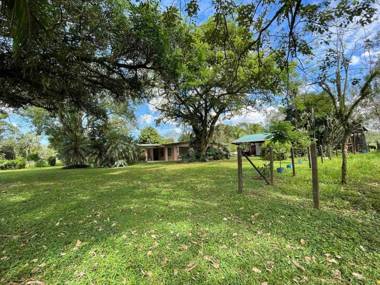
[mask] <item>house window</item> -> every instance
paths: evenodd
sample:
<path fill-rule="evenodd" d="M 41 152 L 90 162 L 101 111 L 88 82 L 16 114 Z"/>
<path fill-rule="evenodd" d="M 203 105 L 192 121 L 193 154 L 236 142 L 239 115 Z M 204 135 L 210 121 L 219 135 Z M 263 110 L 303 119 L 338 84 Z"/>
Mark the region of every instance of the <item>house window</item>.
<path fill-rule="evenodd" d="M 172 148 L 169 148 L 167 149 L 168 157 L 170 157 L 172 156 Z"/>

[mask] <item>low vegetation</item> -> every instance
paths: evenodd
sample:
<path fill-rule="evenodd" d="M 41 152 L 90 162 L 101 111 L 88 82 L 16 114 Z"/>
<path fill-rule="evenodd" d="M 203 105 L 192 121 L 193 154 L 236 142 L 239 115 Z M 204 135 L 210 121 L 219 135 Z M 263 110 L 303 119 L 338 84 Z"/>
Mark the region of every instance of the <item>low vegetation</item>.
<path fill-rule="evenodd" d="M 380 153 L 368 153 L 349 156 L 350 174 L 348 184 L 343 187 L 339 184 L 340 172 L 340 161 L 337 157 L 320 164 L 321 211 L 313 210 L 311 206 L 310 172 L 307 161 L 297 164 L 297 176 L 292 178 L 290 169 L 275 176 L 275 186 L 266 186 L 248 163 L 244 163 L 245 186 L 243 195 L 236 194 L 236 160 L 217 161 L 206 163 L 173 163 L 139 164 L 120 169 L 86 169 L 64 170 L 57 168 L 27 169 L 0 173 L 0 283 L 39 281 L 49 284 L 285 284 L 376 284 L 380 265 L 379 215 L 380 203 Z M 255 159 L 259 166 L 264 163 Z"/>

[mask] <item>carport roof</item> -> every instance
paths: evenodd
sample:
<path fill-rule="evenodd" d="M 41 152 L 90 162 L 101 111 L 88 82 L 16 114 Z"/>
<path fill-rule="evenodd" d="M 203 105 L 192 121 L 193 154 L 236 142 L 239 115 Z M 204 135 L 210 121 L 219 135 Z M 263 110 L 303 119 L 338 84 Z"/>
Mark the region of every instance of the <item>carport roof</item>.
<path fill-rule="evenodd" d="M 271 139 L 272 135 L 271 133 L 258 133 L 256 134 L 246 135 L 241 137 L 238 139 L 232 142 L 232 144 L 239 144 L 248 143 L 263 142 L 267 140 Z"/>

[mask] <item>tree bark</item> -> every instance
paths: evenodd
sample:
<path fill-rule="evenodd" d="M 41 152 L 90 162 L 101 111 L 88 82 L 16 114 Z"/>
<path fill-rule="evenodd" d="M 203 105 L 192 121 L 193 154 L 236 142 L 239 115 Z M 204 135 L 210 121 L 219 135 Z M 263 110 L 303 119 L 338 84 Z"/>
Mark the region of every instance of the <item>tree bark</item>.
<path fill-rule="evenodd" d="M 192 146 L 194 149 L 197 159 L 204 161 L 207 159 L 207 155 L 206 155 L 208 143 L 206 136 L 205 136 L 201 133 L 199 134 L 195 134 L 195 137 L 193 143 L 192 141 Z"/>

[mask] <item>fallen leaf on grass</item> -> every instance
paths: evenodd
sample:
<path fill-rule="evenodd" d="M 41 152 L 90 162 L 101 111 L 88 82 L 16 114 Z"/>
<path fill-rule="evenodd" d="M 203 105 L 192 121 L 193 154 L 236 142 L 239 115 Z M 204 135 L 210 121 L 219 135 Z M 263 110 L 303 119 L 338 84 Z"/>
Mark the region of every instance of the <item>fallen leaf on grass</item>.
<path fill-rule="evenodd" d="M 296 261 L 294 260 L 292 260 L 293 265 L 302 271 L 305 271 L 305 268 Z"/>
<path fill-rule="evenodd" d="M 328 257 L 326 258 L 327 262 L 331 263 L 338 264 L 338 261 L 337 260 L 333 258 Z"/>
<path fill-rule="evenodd" d="M 188 250 L 188 246 L 184 244 L 183 244 L 178 248 L 182 251 L 187 251 Z"/>
<path fill-rule="evenodd" d="M 85 272 L 81 271 L 82 272 L 78 272 L 76 275 L 77 277 L 82 278 L 85 274 Z"/>
<path fill-rule="evenodd" d="M 305 256 L 304 258 L 307 263 L 308 261 L 308 263 L 312 261 L 312 257 L 308 256 Z"/>
<path fill-rule="evenodd" d="M 74 250 L 78 250 L 82 245 L 82 241 L 78 240 L 77 240 L 75 245 Z"/>
<path fill-rule="evenodd" d="M 362 274 L 354 272 L 352 274 L 356 279 L 360 280 L 364 280 L 365 278 Z"/>
<path fill-rule="evenodd" d="M 301 245 L 305 245 L 306 243 L 307 242 L 303 239 L 301 239 L 300 242 Z"/>
<path fill-rule="evenodd" d="M 212 266 L 216 269 L 219 269 L 220 267 L 220 262 L 218 260 L 211 256 L 206 255 L 205 257 L 204 255 L 204 259 L 210 262 Z"/>
<path fill-rule="evenodd" d="M 252 270 L 254 273 L 260 273 L 263 272 L 259 269 L 255 267 L 253 267 Z"/>
<path fill-rule="evenodd" d="M 267 261 L 266 264 L 266 270 L 270 272 L 271 272 L 274 266 L 274 262 L 272 261 Z"/>
<path fill-rule="evenodd" d="M 161 263 L 162 266 L 166 266 L 168 262 L 169 261 L 167 257 L 164 257 Z"/>
<path fill-rule="evenodd" d="M 341 277 L 341 271 L 337 269 L 335 271 L 334 269 L 332 276 L 334 277 L 332 278 L 339 279 L 340 281 Z"/>
<path fill-rule="evenodd" d="M 153 254 L 154 253 L 150 250 L 147 252 L 147 256 L 152 256 Z"/>
<path fill-rule="evenodd" d="M 189 272 L 193 270 L 193 269 L 197 267 L 197 264 L 193 262 L 190 262 L 187 266 L 185 270 L 185 271 Z"/>
<path fill-rule="evenodd" d="M 148 277 L 151 278 L 153 274 L 151 271 L 146 271 L 142 270 L 142 273 L 144 277 Z"/>

